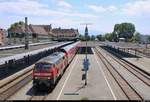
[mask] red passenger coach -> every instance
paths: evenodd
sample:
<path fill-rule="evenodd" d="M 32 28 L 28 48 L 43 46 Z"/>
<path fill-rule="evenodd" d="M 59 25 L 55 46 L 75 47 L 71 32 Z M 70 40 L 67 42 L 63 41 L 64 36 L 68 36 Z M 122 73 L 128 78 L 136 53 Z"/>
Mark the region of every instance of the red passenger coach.
<path fill-rule="evenodd" d="M 64 52 L 68 60 L 67 60 L 69 64 L 75 55 L 79 47 L 80 43 L 81 42 L 76 42 L 76 43 L 69 45 L 60 49 L 62 50 L 60 51 Z"/>

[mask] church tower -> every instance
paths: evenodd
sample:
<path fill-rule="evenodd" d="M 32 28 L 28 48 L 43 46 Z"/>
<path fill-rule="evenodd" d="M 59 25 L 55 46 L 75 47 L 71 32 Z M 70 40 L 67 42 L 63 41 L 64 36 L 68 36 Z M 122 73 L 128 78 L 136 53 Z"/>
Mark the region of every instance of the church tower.
<path fill-rule="evenodd" d="M 85 33 L 86 38 L 88 35 L 88 28 L 86 24 Z"/>

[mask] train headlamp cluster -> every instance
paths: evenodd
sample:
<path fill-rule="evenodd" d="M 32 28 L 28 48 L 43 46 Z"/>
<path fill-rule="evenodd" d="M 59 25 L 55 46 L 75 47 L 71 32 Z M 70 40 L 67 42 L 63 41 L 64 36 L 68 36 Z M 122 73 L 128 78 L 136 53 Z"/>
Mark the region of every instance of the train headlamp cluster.
<path fill-rule="evenodd" d="M 51 79 L 51 77 L 34 77 L 34 79 Z"/>

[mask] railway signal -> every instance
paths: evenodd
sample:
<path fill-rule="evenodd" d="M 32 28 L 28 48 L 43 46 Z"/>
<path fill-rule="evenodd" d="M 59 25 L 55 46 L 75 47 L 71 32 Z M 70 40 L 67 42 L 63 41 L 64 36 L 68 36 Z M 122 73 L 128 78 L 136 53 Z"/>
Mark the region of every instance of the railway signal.
<path fill-rule="evenodd" d="M 83 23 L 80 25 L 86 25 L 85 29 L 85 33 L 86 45 L 86 53 L 85 51 L 86 56 L 83 63 L 84 67 L 85 74 L 83 76 L 84 78 L 82 79 L 85 79 L 85 87 L 87 84 L 87 73 L 89 66 L 89 59 L 87 57 L 87 38 L 89 33 L 88 32 L 88 27 L 86 26 L 91 25 L 93 24 L 91 23 Z"/>
<path fill-rule="evenodd" d="M 88 31 L 88 25 L 92 25 L 92 23 L 81 23 L 81 25 L 86 25 L 85 29 L 85 33 L 86 45 L 86 60 L 87 58 L 87 38 L 89 34 Z"/>
<path fill-rule="evenodd" d="M 84 71 L 88 71 L 90 63 L 89 65 L 89 59 L 84 59 L 83 66 L 84 64 Z"/>

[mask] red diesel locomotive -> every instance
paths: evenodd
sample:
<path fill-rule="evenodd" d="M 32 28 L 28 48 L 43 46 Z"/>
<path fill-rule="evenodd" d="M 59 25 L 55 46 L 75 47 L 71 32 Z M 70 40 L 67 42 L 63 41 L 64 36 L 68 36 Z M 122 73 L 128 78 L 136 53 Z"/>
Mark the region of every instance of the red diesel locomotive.
<path fill-rule="evenodd" d="M 69 45 L 60 49 L 60 51 L 56 52 L 55 52 L 49 56 L 42 59 L 35 64 L 33 71 L 33 86 L 37 86 L 36 87 L 42 84 L 46 85 L 48 87 L 54 87 L 54 86 L 56 83 L 58 78 L 63 75 L 64 72 L 67 67 L 75 55 L 78 49 L 80 42 L 76 42 L 76 43 Z"/>

